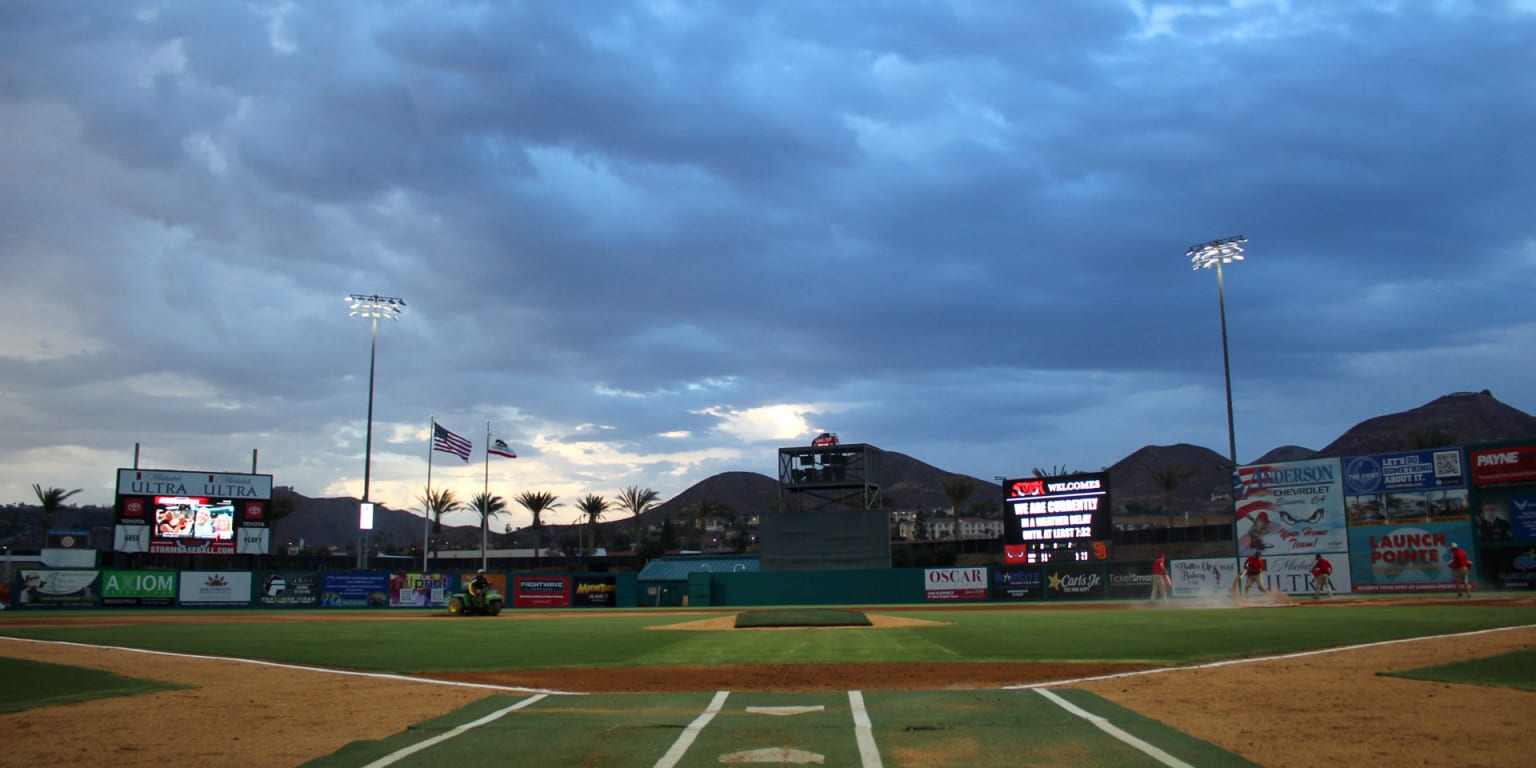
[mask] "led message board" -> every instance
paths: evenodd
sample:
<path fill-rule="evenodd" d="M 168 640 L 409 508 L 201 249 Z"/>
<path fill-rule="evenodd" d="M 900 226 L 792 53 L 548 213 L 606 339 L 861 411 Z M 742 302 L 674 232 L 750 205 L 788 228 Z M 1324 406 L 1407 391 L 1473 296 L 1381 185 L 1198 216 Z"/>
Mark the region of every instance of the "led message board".
<path fill-rule="evenodd" d="M 1036 563 L 1102 560 L 1108 559 L 1112 525 L 1108 473 L 1084 473 L 1057 477 L 1008 480 L 1006 485 L 1005 544 L 1005 560 L 1009 563 Z"/>

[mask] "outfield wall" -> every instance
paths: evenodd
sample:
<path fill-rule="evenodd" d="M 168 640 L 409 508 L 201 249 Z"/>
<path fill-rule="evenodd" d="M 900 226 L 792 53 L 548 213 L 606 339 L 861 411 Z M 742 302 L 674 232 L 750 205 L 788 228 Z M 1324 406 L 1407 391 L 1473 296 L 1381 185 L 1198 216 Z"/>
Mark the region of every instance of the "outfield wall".
<path fill-rule="evenodd" d="M 492 587 L 504 594 L 506 608 L 715 607 L 779 605 L 896 605 L 991 602 L 1033 602 L 1149 599 L 1152 581 L 1150 561 L 1114 561 L 1093 563 L 793 572 L 694 572 L 684 580 L 642 583 L 631 573 L 559 574 L 488 573 Z M 139 571 L 112 569 L 19 569 L 12 585 L 11 608 L 343 608 L 368 609 L 441 608 L 473 573 L 267 571 Z M 1169 560 L 1175 599 L 1230 597 L 1238 574 L 1238 559 L 1229 557 Z M 1297 595 L 1310 595 L 1310 556 L 1272 556 L 1265 583 L 1270 589 Z M 1348 556 L 1327 555 L 1334 564 L 1334 587 L 1340 595 L 1353 590 Z"/>

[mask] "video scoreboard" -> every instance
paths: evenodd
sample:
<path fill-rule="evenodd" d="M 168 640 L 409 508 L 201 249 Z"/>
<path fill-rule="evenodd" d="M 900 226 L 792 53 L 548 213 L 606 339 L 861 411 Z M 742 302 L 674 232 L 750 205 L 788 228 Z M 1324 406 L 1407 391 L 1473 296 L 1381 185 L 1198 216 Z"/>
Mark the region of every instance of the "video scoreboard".
<path fill-rule="evenodd" d="M 1104 560 L 1109 558 L 1112 523 L 1108 473 L 1083 473 L 1049 478 L 1026 478 L 1007 481 L 1007 493 L 1004 538 L 1005 560 L 1009 563 L 1036 563 Z"/>

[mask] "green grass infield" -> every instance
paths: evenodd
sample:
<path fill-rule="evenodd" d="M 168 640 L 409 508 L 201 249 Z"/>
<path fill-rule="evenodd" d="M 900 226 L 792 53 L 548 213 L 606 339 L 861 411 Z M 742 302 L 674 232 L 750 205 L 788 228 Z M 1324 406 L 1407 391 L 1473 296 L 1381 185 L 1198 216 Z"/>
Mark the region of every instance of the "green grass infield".
<path fill-rule="evenodd" d="M 173 684 L 128 678 L 97 670 L 10 658 L 0 656 L 0 679 L 6 682 L 0 689 L 0 714 L 17 712 L 37 707 L 73 703 L 103 698 L 127 696 L 186 687 Z"/>
<path fill-rule="evenodd" d="M 0 635 L 257 659 L 330 667 L 406 673 L 515 669 L 793 663 L 1014 662 L 1119 662 L 1174 665 L 1530 624 L 1536 619 L 1529 607 L 1374 604 L 1312 608 L 1169 610 L 1087 606 L 1066 610 L 904 610 L 899 606 L 863 609 L 870 613 L 917 619 L 916 625 L 869 631 L 788 630 L 772 632 L 658 631 L 661 627 L 734 614 L 740 610 L 701 609 L 655 613 L 628 611 L 622 613 L 513 611 L 496 618 L 402 617 L 375 616 L 357 622 L 357 613 L 314 611 L 315 619 L 333 616 L 338 620 L 294 622 L 274 611 L 272 622 L 261 622 L 259 612 L 243 611 L 238 623 L 123 624 L 107 626 L 0 625 Z"/>
<path fill-rule="evenodd" d="M 1418 680 L 1510 688 L 1536 692 L 1536 650 L 1523 650 L 1498 655 L 1412 670 L 1387 673 L 1382 675 Z"/>
<path fill-rule="evenodd" d="M 782 609 L 749 611 L 736 615 L 735 628 L 802 627 L 872 626 L 871 622 L 867 615 L 859 611 L 838 609 L 808 608 Z"/>

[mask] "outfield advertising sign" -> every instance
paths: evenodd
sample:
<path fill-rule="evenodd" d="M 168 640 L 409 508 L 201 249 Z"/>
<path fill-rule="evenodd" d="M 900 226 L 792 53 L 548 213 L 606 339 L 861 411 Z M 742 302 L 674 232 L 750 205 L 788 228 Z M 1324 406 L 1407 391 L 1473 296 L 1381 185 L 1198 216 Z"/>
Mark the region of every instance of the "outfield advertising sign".
<path fill-rule="evenodd" d="M 1111 599 L 1150 599 L 1152 587 L 1152 562 L 1118 562 L 1109 564 L 1106 570 L 1106 594 Z"/>
<path fill-rule="evenodd" d="M 576 576 L 574 582 L 572 605 L 576 607 L 612 607 L 616 605 L 617 599 L 617 576 Z"/>
<path fill-rule="evenodd" d="M 1480 550 L 1479 556 L 1484 561 L 1481 565 L 1481 572 L 1496 588 L 1510 590 L 1517 589 L 1536 590 L 1536 547 L 1521 547 L 1486 548 Z"/>
<path fill-rule="evenodd" d="M 20 588 L 15 597 L 17 607 L 31 608 L 40 607 L 92 607 L 96 600 L 96 585 L 100 572 L 93 570 L 38 570 L 24 569 L 19 572 Z"/>
<path fill-rule="evenodd" d="M 170 571 L 138 571 L 108 570 L 102 572 L 101 587 L 101 605 L 106 606 L 137 606 L 170 607 L 174 605 L 177 594 L 178 574 Z"/>
<path fill-rule="evenodd" d="M 1488 542 L 1530 541 L 1536 539 L 1536 495 L 1528 492 L 1510 493 L 1493 493 L 1483 492 L 1480 496 L 1476 521 L 1479 541 Z"/>
<path fill-rule="evenodd" d="M 1340 464 L 1337 458 L 1244 466 L 1238 468 L 1234 491 L 1237 511 L 1236 530 L 1240 556 L 1245 557 L 1257 551 L 1263 556 L 1340 551 L 1345 550 L 1347 541 Z"/>
<path fill-rule="evenodd" d="M 216 607 L 249 606 L 251 599 L 252 573 L 236 571 L 182 571 L 179 580 L 179 605 L 191 607 Z"/>
<path fill-rule="evenodd" d="M 283 571 L 259 573 L 256 583 L 255 603 L 262 606 L 287 607 L 310 607 L 319 605 L 322 591 L 320 574 L 316 572 Z"/>
<path fill-rule="evenodd" d="M 1230 558 L 1213 558 L 1170 560 L 1169 567 L 1173 596 L 1177 598 L 1195 598 L 1228 597 L 1239 576 L 1239 565 L 1237 559 Z"/>
<path fill-rule="evenodd" d="M 451 576 L 446 574 L 396 573 L 389 576 L 389 604 L 393 607 L 446 607 L 451 591 Z"/>
<path fill-rule="evenodd" d="M 1103 598 L 1106 594 L 1106 583 L 1103 566 L 1094 564 L 1078 565 L 1056 564 L 1052 563 L 1045 566 L 1046 592 L 1049 599 L 1090 599 Z"/>
<path fill-rule="evenodd" d="M 1350 549 L 1354 591 L 1364 593 L 1450 591 L 1454 589 L 1453 575 L 1447 564 L 1449 560 L 1449 545 L 1454 542 L 1465 546 L 1472 539 L 1470 521 L 1454 522 L 1355 526 L 1350 529 Z"/>
<path fill-rule="evenodd" d="M 1314 590 L 1311 571 L 1315 563 L 1315 556 L 1310 555 L 1266 557 L 1265 582 L 1266 588 L 1292 594 L 1312 594 Z M 1345 593 L 1353 591 L 1348 552 L 1323 553 L 1324 559 L 1332 566 L 1331 583 L 1335 593 Z"/>
<path fill-rule="evenodd" d="M 562 576 L 514 576 L 513 606 L 533 608 L 570 607 L 569 586 L 571 578 Z"/>
<path fill-rule="evenodd" d="M 941 568 L 924 570 L 925 600 L 932 601 L 984 600 L 987 596 L 986 567 L 973 567 L 971 568 Z"/>
<path fill-rule="evenodd" d="M 389 603 L 389 575 L 381 573 L 328 572 L 323 575 L 322 584 L 321 604 L 325 607 L 387 607 Z"/>
<path fill-rule="evenodd" d="M 1022 566 L 1020 567 L 995 567 L 991 569 L 991 582 L 990 597 L 995 600 L 1037 600 L 1045 598 L 1042 569 L 1038 566 Z"/>

